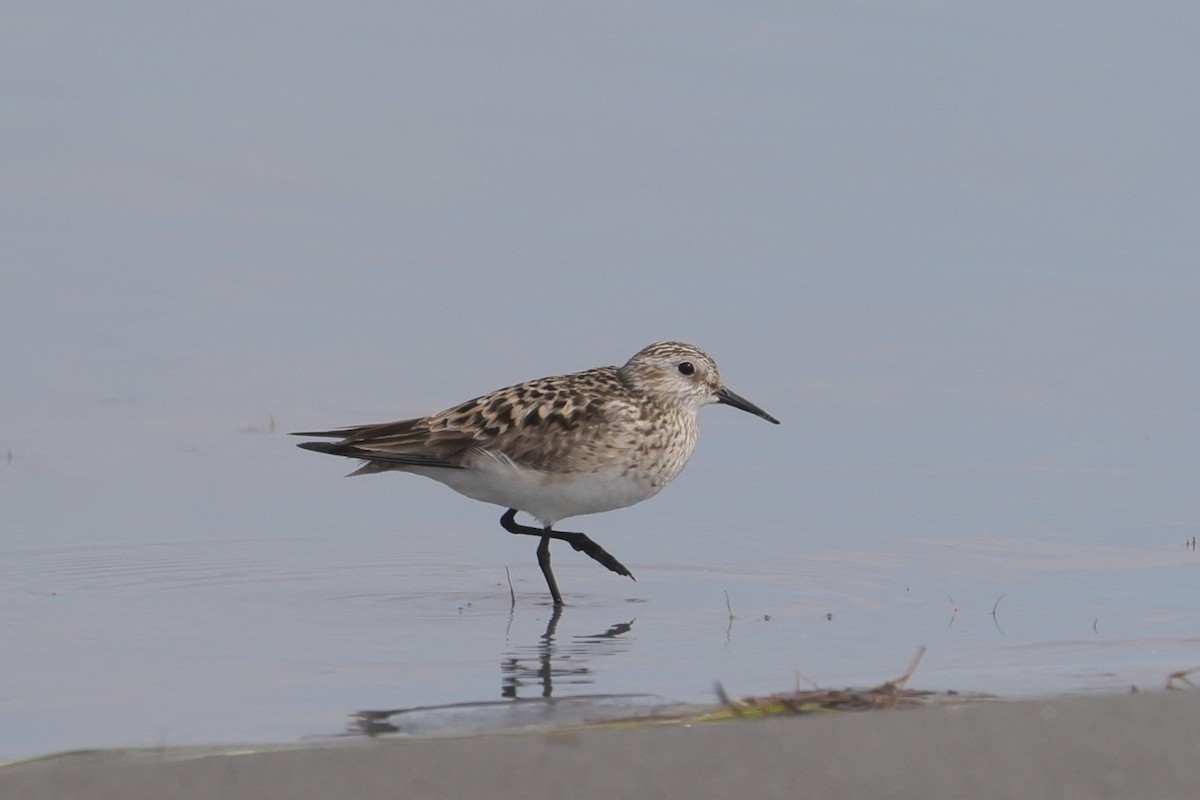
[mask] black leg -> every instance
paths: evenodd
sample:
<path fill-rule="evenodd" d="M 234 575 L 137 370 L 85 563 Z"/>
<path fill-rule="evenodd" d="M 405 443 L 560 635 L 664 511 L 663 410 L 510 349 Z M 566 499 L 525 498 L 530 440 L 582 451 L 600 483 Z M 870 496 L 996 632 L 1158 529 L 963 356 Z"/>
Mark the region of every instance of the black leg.
<path fill-rule="evenodd" d="M 612 571 L 636 580 L 630 571 L 614 557 L 584 534 L 579 532 L 555 531 L 548 527 L 541 529 L 517 523 L 514 518 L 518 510 L 509 508 L 502 516 L 500 522 L 503 528 L 511 533 L 537 536 L 541 538 L 538 550 L 538 559 L 556 605 L 561 605 L 562 601 L 550 567 L 549 546 L 549 539 L 557 539 L 567 542 L 577 551 L 584 553 Z"/>
<path fill-rule="evenodd" d="M 550 543 L 550 537 L 542 535 L 537 550 L 538 562 L 547 584 L 555 606 L 560 607 L 564 604 L 551 568 L 550 553 L 549 547 Z"/>

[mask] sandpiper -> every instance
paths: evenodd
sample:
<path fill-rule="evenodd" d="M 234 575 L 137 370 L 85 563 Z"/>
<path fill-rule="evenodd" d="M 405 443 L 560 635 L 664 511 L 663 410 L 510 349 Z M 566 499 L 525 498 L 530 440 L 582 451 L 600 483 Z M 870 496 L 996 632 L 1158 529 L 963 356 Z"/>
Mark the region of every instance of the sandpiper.
<path fill-rule="evenodd" d="M 323 431 L 298 432 L 292 435 L 335 438 L 337 442 L 302 442 L 298 447 L 364 461 L 351 476 L 396 470 L 430 477 L 473 499 L 507 508 L 499 521 L 506 531 L 540 537 L 538 561 L 556 607 L 564 603 L 550 565 L 549 540 L 560 539 L 618 574 L 634 577 L 624 565 L 583 533 L 555 530 L 553 526 L 563 519 L 630 506 L 654 496 L 681 472 L 696 446 L 698 409 L 712 403 L 727 404 L 779 425 L 779 420 L 724 386 L 714 361 L 696 346 L 670 340 L 646 346 L 621 367 L 609 366 L 526 382 L 485 394 L 432 416 Z M 519 524 L 514 517 L 521 510 L 541 521 L 541 528 Z"/>

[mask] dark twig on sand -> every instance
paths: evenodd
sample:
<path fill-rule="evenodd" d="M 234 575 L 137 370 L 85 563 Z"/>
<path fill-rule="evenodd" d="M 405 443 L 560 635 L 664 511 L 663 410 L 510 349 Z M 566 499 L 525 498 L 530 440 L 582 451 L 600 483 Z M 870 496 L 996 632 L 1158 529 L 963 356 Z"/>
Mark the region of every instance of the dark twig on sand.
<path fill-rule="evenodd" d="M 1200 666 L 1189 669 L 1177 671 L 1169 675 L 1165 688 L 1169 690 L 1182 688 L 1178 684 L 1182 684 L 1195 689 L 1200 689 L 1200 686 L 1192 682 L 1189 676 L 1200 671 Z"/>

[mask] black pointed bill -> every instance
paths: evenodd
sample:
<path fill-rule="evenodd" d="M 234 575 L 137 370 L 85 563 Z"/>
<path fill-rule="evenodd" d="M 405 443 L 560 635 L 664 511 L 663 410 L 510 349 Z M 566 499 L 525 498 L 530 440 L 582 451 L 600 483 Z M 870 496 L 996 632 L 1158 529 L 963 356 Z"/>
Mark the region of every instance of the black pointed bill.
<path fill-rule="evenodd" d="M 716 392 L 717 402 L 721 404 L 725 404 L 753 414 L 762 418 L 774 424 L 780 424 L 779 420 L 749 401 L 725 387 L 722 387 Z"/>

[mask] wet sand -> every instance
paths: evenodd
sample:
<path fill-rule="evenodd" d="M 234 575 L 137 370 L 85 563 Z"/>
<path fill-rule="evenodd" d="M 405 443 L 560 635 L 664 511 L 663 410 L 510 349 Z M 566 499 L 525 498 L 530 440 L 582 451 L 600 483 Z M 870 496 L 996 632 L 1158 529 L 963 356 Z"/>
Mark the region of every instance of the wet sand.
<path fill-rule="evenodd" d="M 1043 701 L 995 702 L 902 710 L 747 719 L 687 726 L 678 724 L 421 740 L 386 738 L 280 749 L 127 751 L 70 754 L 12 764 L 0 769 L 0 796 L 9 800 L 253 798 L 519 798 L 709 797 L 798 798 L 1194 798 L 1200 795 L 1200 691 L 1184 690 L 1101 697 L 1066 697 Z"/>

